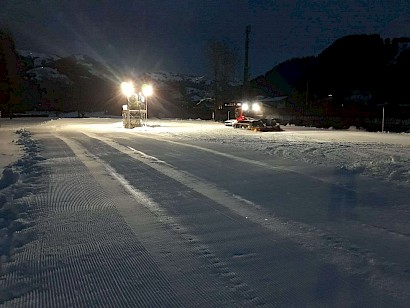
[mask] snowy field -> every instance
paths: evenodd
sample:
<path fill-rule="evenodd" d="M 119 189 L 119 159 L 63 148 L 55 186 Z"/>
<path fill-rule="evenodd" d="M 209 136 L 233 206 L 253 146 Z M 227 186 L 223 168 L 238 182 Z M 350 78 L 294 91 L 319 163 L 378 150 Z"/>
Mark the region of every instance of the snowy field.
<path fill-rule="evenodd" d="M 259 133 L 228 127 L 220 123 L 197 120 L 148 120 L 148 126 L 129 130 L 123 128 L 120 118 L 67 119 L 0 119 L 0 169 L 2 173 L 0 184 L 0 307 L 193 307 L 293 306 L 300 307 L 335 307 L 358 306 L 406 307 L 410 305 L 410 203 L 410 134 L 371 133 L 354 129 L 338 130 L 283 126 L 284 131 Z"/>
<path fill-rule="evenodd" d="M 228 143 L 243 149 L 259 151 L 269 155 L 301 161 L 319 165 L 332 166 L 348 170 L 358 174 L 377 177 L 386 181 L 390 181 L 410 188 L 410 133 L 399 134 L 393 133 L 372 133 L 358 130 L 353 127 L 349 130 L 338 130 L 291 126 L 281 126 L 285 131 L 278 133 L 257 133 L 240 130 L 235 130 L 230 127 L 223 127 L 219 124 L 207 122 L 195 123 L 197 121 L 166 122 L 155 127 L 156 122 L 152 121 L 154 128 L 139 128 L 150 133 L 164 135 L 182 139 L 186 138 L 216 143 Z"/>
<path fill-rule="evenodd" d="M 214 143 L 228 143 L 246 149 L 260 151 L 269 155 L 303 161 L 313 164 L 332 166 L 349 170 L 355 173 L 378 178 L 398 184 L 410 187 L 410 133 L 375 133 L 358 130 L 353 127 L 348 130 L 318 129 L 314 128 L 282 125 L 284 132 L 257 133 L 241 130 L 236 130 L 216 122 L 195 120 L 154 120 L 150 119 L 147 127 L 135 128 L 135 131 L 181 139 L 185 138 Z M 94 129 L 102 131 L 123 131 L 122 124 L 119 119 L 63 119 L 46 121 L 42 119 L 16 119 L 12 121 L 2 120 L 3 129 L 13 133 L 17 130 L 26 127 L 41 125 L 45 127 L 57 127 L 81 129 Z M 2 151 L 3 167 L 18 155 L 15 151 Z M 2 138 L 2 148 L 6 146 L 7 138 Z M 96 121 L 104 122 L 96 125 Z"/>

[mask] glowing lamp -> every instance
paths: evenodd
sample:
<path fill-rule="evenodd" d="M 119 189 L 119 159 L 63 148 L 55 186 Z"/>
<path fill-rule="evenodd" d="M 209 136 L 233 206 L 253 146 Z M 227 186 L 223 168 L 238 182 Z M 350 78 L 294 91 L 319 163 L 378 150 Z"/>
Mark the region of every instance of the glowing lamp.
<path fill-rule="evenodd" d="M 135 91 L 134 86 L 132 82 L 122 82 L 121 85 L 121 89 L 124 95 L 127 95 L 125 96 L 129 97 L 133 95 Z"/>
<path fill-rule="evenodd" d="M 252 111 L 257 112 L 259 112 L 261 110 L 261 106 L 257 103 L 253 103 L 252 106 Z"/>
<path fill-rule="evenodd" d="M 151 96 L 153 93 L 153 88 L 152 86 L 148 84 L 144 84 L 142 87 L 142 92 L 145 97 Z"/>

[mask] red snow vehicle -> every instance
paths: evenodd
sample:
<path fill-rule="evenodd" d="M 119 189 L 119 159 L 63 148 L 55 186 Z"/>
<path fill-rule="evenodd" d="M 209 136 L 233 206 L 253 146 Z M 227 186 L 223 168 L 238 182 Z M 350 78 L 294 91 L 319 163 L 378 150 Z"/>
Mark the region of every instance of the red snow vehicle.
<path fill-rule="evenodd" d="M 235 128 L 249 129 L 249 130 L 262 132 L 277 131 L 282 131 L 279 124 L 276 120 L 272 119 L 262 119 L 264 118 L 257 119 L 257 115 L 261 110 L 260 104 L 256 103 L 252 103 L 251 110 L 247 103 L 245 103 L 235 109 L 235 113 L 236 121 L 231 125 Z M 256 117 L 249 117 L 245 116 L 245 112 L 247 114 L 253 115 Z"/>

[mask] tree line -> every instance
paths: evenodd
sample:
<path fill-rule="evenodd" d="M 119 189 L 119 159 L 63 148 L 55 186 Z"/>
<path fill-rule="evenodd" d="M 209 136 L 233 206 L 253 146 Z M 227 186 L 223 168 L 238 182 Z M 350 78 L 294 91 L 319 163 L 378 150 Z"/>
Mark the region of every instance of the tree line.
<path fill-rule="evenodd" d="M 21 77 L 21 65 L 12 36 L 7 30 L 0 29 L 0 112 L 7 114 L 11 119 L 13 116 L 13 112 L 19 104 L 19 100 L 23 90 L 23 81 Z"/>
<path fill-rule="evenodd" d="M 383 39 L 378 35 L 350 35 L 337 40 L 317 56 L 291 59 L 280 64 L 268 72 L 263 76 L 259 76 L 252 81 L 255 92 L 270 95 L 287 95 L 293 103 L 297 112 L 320 115 L 328 114 L 332 115 L 344 112 L 352 114 L 369 113 L 377 111 L 383 106 L 399 115 L 405 113 L 409 117 L 410 101 L 410 91 L 408 91 L 408 73 L 410 69 L 410 38 Z"/>

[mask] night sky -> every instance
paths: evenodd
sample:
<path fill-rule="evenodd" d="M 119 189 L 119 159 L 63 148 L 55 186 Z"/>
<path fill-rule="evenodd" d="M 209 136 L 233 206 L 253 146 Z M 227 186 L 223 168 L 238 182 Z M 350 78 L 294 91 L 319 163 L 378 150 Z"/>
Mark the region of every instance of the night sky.
<path fill-rule="evenodd" d="M 244 1 L 236 0 L 149 0 L 143 1 L 121 0 L 0 0 L 0 26 L 8 28 L 12 33 L 16 41 L 17 48 L 46 53 L 53 53 L 63 56 L 75 53 L 83 53 L 106 63 L 117 70 L 131 70 L 135 72 L 156 71 L 160 70 L 200 75 L 209 73 L 209 69 L 204 51 L 209 40 L 224 40 L 237 50 L 240 61 L 238 68 L 238 78 L 242 76 L 245 30 L 246 25 L 251 25 L 250 58 L 251 78 L 265 73 L 279 63 L 294 57 L 316 55 L 338 38 L 351 34 L 379 34 L 384 38 L 410 36 L 410 0 L 398 1 L 392 0 L 344 1 L 330 0 L 326 1 L 284 0 L 271 1 L 255 0 Z"/>

